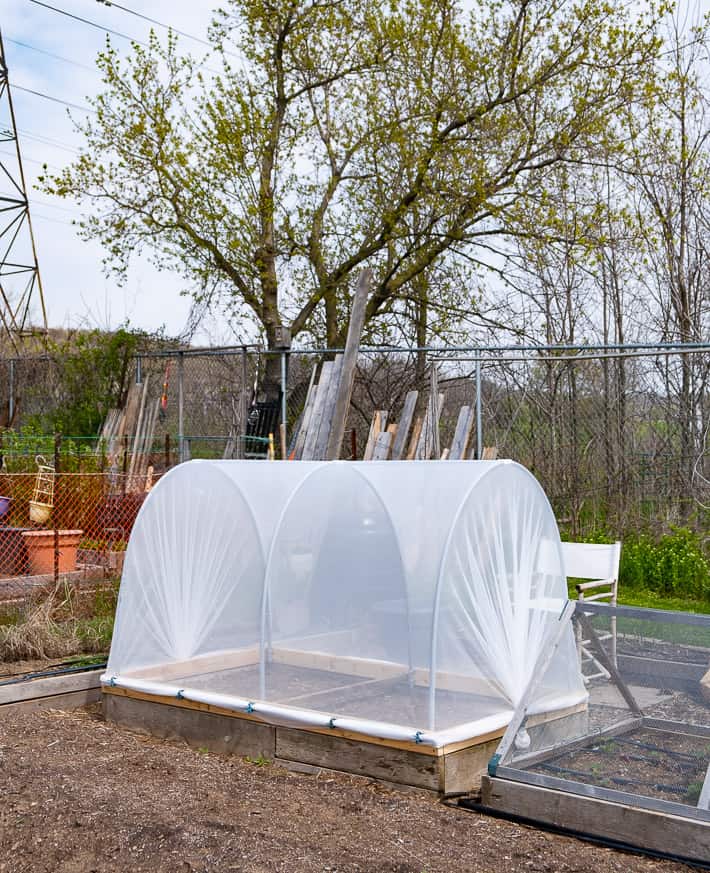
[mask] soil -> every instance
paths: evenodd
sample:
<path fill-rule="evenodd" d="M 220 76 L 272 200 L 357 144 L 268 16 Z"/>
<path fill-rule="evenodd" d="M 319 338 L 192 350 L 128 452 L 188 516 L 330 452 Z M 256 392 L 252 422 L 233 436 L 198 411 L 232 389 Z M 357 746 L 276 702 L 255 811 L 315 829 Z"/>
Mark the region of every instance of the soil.
<path fill-rule="evenodd" d="M 710 739 L 646 729 L 596 740 L 583 748 L 552 757 L 534 766 L 532 770 L 549 775 L 635 794 L 696 806 L 707 768 L 710 755 Z"/>
<path fill-rule="evenodd" d="M 12 873 L 191 873 L 283 871 L 289 873 L 425 873 L 547 871 L 554 873 L 684 871 L 685 866 L 625 854 L 447 806 L 428 793 L 396 791 L 358 777 L 295 774 L 263 761 L 250 761 L 194 751 L 183 744 L 163 741 L 115 728 L 102 720 L 98 705 L 73 712 L 3 712 L 0 739 L 0 872 Z"/>

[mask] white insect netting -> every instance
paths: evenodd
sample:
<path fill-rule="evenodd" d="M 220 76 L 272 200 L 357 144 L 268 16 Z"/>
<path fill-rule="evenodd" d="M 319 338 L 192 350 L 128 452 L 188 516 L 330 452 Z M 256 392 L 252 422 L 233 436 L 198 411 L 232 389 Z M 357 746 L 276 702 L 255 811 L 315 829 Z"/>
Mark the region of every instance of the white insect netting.
<path fill-rule="evenodd" d="M 328 726 L 394 739 L 409 739 L 437 746 L 500 729 L 508 723 L 559 620 L 567 595 L 558 528 L 545 494 L 530 472 L 512 462 L 311 462 L 195 461 L 175 467 L 158 482 L 139 513 L 128 547 L 109 662 L 104 682 L 154 694 L 177 696 L 250 713 L 270 722 Z M 557 712 L 586 700 L 570 626 L 538 690 L 534 708 L 540 712 Z"/>

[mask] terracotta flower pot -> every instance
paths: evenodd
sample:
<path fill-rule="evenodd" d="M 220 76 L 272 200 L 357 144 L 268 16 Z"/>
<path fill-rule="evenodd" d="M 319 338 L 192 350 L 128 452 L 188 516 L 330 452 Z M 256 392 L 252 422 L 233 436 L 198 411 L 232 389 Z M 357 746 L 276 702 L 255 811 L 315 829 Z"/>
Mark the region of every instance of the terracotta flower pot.
<path fill-rule="evenodd" d="M 22 535 L 26 546 L 30 575 L 42 575 L 54 573 L 55 531 L 47 529 L 23 531 Z M 59 553 L 58 558 L 58 568 L 60 573 L 70 572 L 76 569 L 77 557 L 77 549 L 84 532 L 80 530 L 59 530 L 57 533 Z"/>

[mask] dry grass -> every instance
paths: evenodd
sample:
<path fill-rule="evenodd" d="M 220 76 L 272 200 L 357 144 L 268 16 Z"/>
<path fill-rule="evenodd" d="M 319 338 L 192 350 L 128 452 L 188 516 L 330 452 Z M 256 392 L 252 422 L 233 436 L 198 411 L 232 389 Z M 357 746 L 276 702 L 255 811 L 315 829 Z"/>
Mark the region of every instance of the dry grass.
<path fill-rule="evenodd" d="M 79 641 L 75 627 L 69 622 L 56 622 L 53 617 L 53 604 L 51 598 L 31 608 L 25 619 L 16 624 L 0 628 L 0 660 L 5 661 L 45 659 L 61 657 L 78 651 Z"/>
<path fill-rule="evenodd" d="M 110 590 L 93 592 L 93 597 L 79 596 L 72 587 L 61 584 L 37 595 L 16 622 L 0 627 L 0 661 L 53 659 L 81 653 L 107 652 L 112 632 L 115 603 L 115 593 Z"/>

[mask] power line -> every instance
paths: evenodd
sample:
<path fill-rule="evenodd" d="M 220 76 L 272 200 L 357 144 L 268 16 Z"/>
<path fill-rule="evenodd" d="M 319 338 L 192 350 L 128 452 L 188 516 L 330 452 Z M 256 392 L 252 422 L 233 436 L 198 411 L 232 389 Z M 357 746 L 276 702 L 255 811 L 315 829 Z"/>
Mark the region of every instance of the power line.
<path fill-rule="evenodd" d="M 135 16 L 184 37 L 188 38 L 211 49 L 214 47 L 208 41 L 181 30 L 169 24 L 164 23 L 130 8 L 124 6 L 111 0 L 95 0 L 99 3 L 108 7 L 115 8 Z"/>
<path fill-rule="evenodd" d="M 208 41 L 204 39 L 177 28 L 174 25 L 165 23 L 136 11 L 111 0 L 94 0 L 107 7 L 115 8 L 127 13 L 133 15 L 158 26 L 192 40 L 214 51 L 214 46 Z M 243 61 L 243 57 L 234 52 L 225 51 L 224 54 L 238 59 Z M 205 67 L 213 72 L 211 68 Z"/>
<path fill-rule="evenodd" d="M 77 209 L 52 203 L 48 201 L 33 198 L 30 202 L 30 206 L 33 207 L 38 206 L 42 208 L 50 208 L 76 215 Z"/>
<path fill-rule="evenodd" d="M 97 114 L 96 111 L 88 107 L 77 104 L 51 96 L 35 90 L 12 83 L 13 90 L 20 90 L 53 102 L 88 113 Z M 35 0 L 31 0 L 31 2 L 35 2 Z"/>
<path fill-rule="evenodd" d="M 6 41 L 18 46 L 22 47 L 74 66 L 96 73 L 96 68 L 83 64 L 79 62 L 56 54 L 40 48 L 31 44 L 23 42 L 7 37 L 6 36 Z"/>
<path fill-rule="evenodd" d="M 86 25 L 126 40 L 130 42 L 138 44 L 144 47 L 149 48 L 148 44 L 121 32 L 116 31 L 95 22 L 69 12 L 38 0 L 29 0 L 29 2 L 82 23 Z"/>
<path fill-rule="evenodd" d="M 19 128 L 17 132 L 22 134 L 22 140 L 28 140 L 33 143 L 50 146 L 56 148 L 76 154 L 80 154 L 80 150 L 74 147 L 57 140 Z"/>
<path fill-rule="evenodd" d="M 25 157 L 23 153 L 22 158 L 23 163 L 28 162 L 40 165 L 40 166 L 45 167 L 51 168 L 61 173 L 62 168 L 50 163 L 36 159 Z M 16 154 L 12 152 L 0 151 L 0 154 L 10 157 L 16 158 Z"/>
<path fill-rule="evenodd" d="M 51 216 L 47 216 L 37 212 L 38 211 L 34 210 L 32 212 L 33 219 L 62 225 L 70 227 L 75 227 L 75 223 Z"/>

